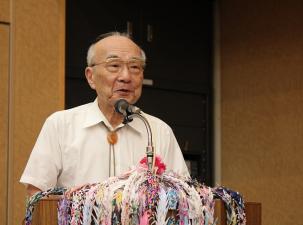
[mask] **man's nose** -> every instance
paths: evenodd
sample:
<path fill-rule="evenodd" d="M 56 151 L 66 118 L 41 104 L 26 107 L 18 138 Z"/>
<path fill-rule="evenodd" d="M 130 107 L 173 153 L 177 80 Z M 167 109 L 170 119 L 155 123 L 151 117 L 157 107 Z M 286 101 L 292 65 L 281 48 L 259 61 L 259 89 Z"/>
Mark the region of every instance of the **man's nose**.
<path fill-rule="evenodd" d="M 131 80 L 131 74 L 127 65 L 128 64 L 124 64 L 119 74 L 118 80 L 122 82 L 130 82 Z"/>

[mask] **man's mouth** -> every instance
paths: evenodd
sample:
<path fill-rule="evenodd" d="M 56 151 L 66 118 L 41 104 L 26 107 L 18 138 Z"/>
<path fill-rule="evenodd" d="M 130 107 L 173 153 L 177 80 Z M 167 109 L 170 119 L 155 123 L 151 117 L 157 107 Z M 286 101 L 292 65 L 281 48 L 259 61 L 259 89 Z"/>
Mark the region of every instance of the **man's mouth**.
<path fill-rule="evenodd" d="M 130 90 L 128 89 L 119 89 L 115 91 L 122 92 L 130 92 Z"/>
<path fill-rule="evenodd" d="M 120 94 L 121 95 L 127 95 L 132 92 L 128 89 L 119 89 L 114 92 L 116 92 Z"/>

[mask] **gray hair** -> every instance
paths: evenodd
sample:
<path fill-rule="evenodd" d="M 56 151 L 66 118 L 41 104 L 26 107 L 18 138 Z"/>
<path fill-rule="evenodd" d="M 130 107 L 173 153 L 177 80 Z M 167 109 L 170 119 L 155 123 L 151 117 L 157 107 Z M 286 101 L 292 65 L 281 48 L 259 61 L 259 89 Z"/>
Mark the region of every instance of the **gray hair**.
<path fill-rule="evenodd" d="M 114 36 L 119 36 L 129 38 L 131 40 L 132 40 L 129 34 L 127 33 L 123 33 L 115 31 L 116 32 L 111 32 L 99 35 L 96 39 L 90 46 L 87 53 L 87 65 L 90 66 L 93 64 L 93 59 L 95 55 L 95 47 L 96 43 L 97 43 L 101 40 L 107 37 Z M 146 60 L 146 56 L 144 50 L 139 47 L 140 48 L 142 60 L 145 62 Z"/>

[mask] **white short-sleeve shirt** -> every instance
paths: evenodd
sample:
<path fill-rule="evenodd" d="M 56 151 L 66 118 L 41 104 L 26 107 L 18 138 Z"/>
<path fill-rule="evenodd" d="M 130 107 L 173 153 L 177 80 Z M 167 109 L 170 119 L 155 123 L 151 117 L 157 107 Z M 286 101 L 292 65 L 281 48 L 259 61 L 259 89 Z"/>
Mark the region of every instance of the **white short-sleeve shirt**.
<path fill-rule="evenodd" d="M 88 183 L 94 183 L 103 181 L 110 176 L 121 174 L 129 170 L 134 166 L 138 164 L 141 159 L 145 157 L 148 138 L 146 129 L 144 124 L 140 119 L 136 118 L 131 122 L 126 125 L 122 124 L 116 129 L 118 140 L 116 144 L 110 145 L 107 140 L 108 131 L 112 129 L 109 123 L 100 110 L 96 99 L 94 102 L 70 109 L 57 112 L 47 118 L 38 137 L 21 178 L 20 182 L 26 184 L 31 184 L 43 190 L 57 186 L 68 188 Z M 143 113 L 149 122 L 151 126 L 153 138 L 153 144 L 155 148 L 156 154 L 160 156 L 166 165 L 167 170 L 172 170 L 181 175 L 188 176 L 189 174 L 182 153 L 171 128 L 161 120 L 153 116 Z"/>

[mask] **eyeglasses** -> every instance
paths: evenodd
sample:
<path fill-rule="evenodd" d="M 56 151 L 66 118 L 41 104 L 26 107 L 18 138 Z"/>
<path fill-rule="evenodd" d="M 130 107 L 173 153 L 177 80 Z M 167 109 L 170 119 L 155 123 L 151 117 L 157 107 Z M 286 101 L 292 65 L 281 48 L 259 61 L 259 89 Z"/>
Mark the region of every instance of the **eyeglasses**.
<path fill-rule="evenodd" d="M 133 74 L 139 74 L 143 72 L 145 66 L 145 62 L 142 60 L 137 59 L 133 59 L 128 61 L 124 61 L 120 59 L 112 59 L 98 63 L 92 64 L 91 67 L 97 66 L 103 64 L 105 68 L 108 72 L 115 73 L 120 73 L 125 65 L 127 66 L 129 72 Z"/>

